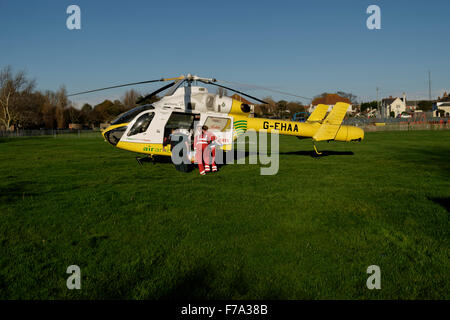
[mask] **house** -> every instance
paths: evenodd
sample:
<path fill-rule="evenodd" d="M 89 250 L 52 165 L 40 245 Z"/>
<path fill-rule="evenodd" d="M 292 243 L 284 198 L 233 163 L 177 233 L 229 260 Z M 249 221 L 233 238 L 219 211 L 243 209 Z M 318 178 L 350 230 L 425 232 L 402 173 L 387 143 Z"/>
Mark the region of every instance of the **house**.
<path fill-rule="evenodd" d="M 418 110 L 417 108 L 418 108 L 420 100 L 406 100 L 406 112 L 410 113 L 415 112 L 419 111 Z"/>
<path fill-rule="evenodd" d="M 337 102 L 342 102 L 350 104 L 349 108 L 348 108 L 347 112 L 355 112 L 351 102 L 348 98 L 342 97 L 337 94 L 329 94 L 327 93 L 323 95 L 312 100 L 311 104 L 309 108 L 309 113 L 312 113 L 319 104 L 324 104 L 329 106 L 328 111 L 329 112 L 331 111 L 334 106 Z"/>
<path fill-rule="evenodd" d="M 403 97 L 399 98 L 400 97 L 394 97 L 390 96 L 389 98 L 382 99 L 381 108 L 381 116 L 382 118 L 386 118 L 391 117 L 391 113 L 393 112 L 395 117 L 402 114 L 402 112 L 406 112 L 407 111 L 406 104 L 406 95 L 407 94 L 403 93 Z"/>
<path fill-rule="evenodd" d="M 439 117 L 442 110 L 445 117 L 450 116 L 450 95 L 447 94 L 447 92 L 444 92 L 443 98 L 439 97 L 433 106 L 434 115 L 438 116 Z"/>

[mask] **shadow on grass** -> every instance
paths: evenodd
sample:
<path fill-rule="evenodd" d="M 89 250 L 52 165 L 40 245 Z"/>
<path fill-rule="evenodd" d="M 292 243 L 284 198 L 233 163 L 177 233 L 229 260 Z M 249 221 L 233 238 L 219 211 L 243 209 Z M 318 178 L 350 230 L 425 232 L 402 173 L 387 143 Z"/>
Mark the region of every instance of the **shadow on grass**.
<path fill-rule="evenodd" d="M 223 166 L 231 164 L 234 164 L 238 161 L 244 158 L 248 158 L 250 156 L 256 156 L 259 154 L 256 152 L 252 152 L 240 150 L 236 150 L 232 151 L 227 151 L 222 154 L 216 154 L 216 163 L 219 169 Z M 330 156 L 352 156 L 355 154 L 351 151 L 321 151 L 320 155 L 317 154 L 312 150 L 308 151 L 304 151 L 282 152 L 278 153 L 281 155 L 288 155 L 307 156 L 315 158 L 320 158 Z M 155 156 L 151 158 L 149 157 L 141 157 L 143 158 L 135 157 L 139 165 L 160 163 L 165 164 L 171 164 L 173 165 L 171 157 L 165 156 Z M 191 172 L 197 168 L 197 164 L 190 164 L 183 168 L 174 168 L 179 171 L 186 172 Z"/>
<path fill-rule="evenodd" d="M 211 293 L 212 289 L 209 283 L 208 279 L 211 279 L 213 277 L 212 272 L 209 267 L 201 267 L 193 270 L 178 279 L 175 285 L 171 288 L 163 295 L 159 298 L 164 300 L 185 299 L 201 299 L 210 298 Z"/>
<path fill-rule="evenodd" d="M 173 164 L 171 157 L 165 156 L 153 156 L 152 158 L 150 157 L 145 157 L 139 158 L 141 157 L 136 157 L 137 163 L 142 166 L 146 163 L 153 164 L 158 164 L 156 163 L 165 164 L 172 164 L 176 170 L 186 173 L 192 171 L 194 168 L 195 170 L 194 165 L 190 164 L 183 164 L 176 166 L 178 165 Z"/>
<path fill-rule="evenodd" d="M 449 197 L 443 198 L 434 198 L 428 197 L 428 200 L 432 201 L 441 206 L 448 212 L 450 212 L 450 199 Z"/>
<path fill-rule="evenodd" d="M 252 293 L 252 286 L 256 284 L 251 282 L 245 275 L 241 266 L 229 279 L 223 279 L 219 276 L 220 272 L 219 273 L 211 267 L 207 266 L 202 266 L 194 269 L 185 275 L 179 278 L 176 283 L 164 294 L 157 299 L 168 300 L 190 299 L 197 300 L 211 299 L 215 300 L 228 299 L 239 299 L 239 297 L 247 297 L 248 295 L 256 294 L 256 292 Z M 275 287 L 267 288 L 260 298 L 265 299 L 280 299 L 283 295 L 281 288 Z"/>
<path fill-rule="evenodd" d="M 280 155 L 291 155 L 308 156 L 316 158 L 324 157 L 329 156 L 351 156 L 355 154 L 351 151 L 319 151 L 322 153 L 319 155 L 317 154 L 312 150 L 308 151 L 302 151 L 284 152 L 280 152 Z"/>

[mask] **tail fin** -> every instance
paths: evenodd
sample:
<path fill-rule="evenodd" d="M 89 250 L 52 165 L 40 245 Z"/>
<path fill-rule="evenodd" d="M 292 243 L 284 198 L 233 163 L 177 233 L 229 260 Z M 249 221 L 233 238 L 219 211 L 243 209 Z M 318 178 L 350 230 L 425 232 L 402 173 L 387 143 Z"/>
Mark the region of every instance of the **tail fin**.
<path fill-rule="evenodd" d="M 337 102 L 339 103 L 336 103 L 332 110 L 327 117 L 323 123 L 327 123 L 335 125 L 340 125 L 342 122 L 350 105 L 350 104 L 345 103 L 341 102 Z"/>
<path fill-rule="evenodd" d="M 339 129 L 348 109 L 350 105 L 346 103 L 338 102 L 323 122 L 323 123 L 319 129 L 313 137 L 313 140 L 318 141 L 333 140 L 335 137 Z"/>
<path fill-rule="evenodd" d="M 317 122 L 323 120 L 328 110 L 329 106 L 323 104 L 319 104 L 307 119 L 307 122 Z"/>

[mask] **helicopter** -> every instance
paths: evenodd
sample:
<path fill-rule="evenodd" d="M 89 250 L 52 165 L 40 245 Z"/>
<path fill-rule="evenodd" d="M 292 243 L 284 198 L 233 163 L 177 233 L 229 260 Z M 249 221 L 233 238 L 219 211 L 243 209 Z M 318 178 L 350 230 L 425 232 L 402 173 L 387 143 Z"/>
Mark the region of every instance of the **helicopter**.
<path fill-rule="evenodd" d="M 267 102 L 219 83 L 225 81 L 188 74 L 173 78 L 165 78 L 125 84 L 81 92 L 68 95 L 72 96 L 121 87 L 158 82 L 171 82 L 135 102 L 139 104 L 163 91 L 170 89 L 159 101 L 149 104 L 140 105 L 118 116 L 102 133 L 104 140 L 118 148 L 146 155 L 151 159 L 156 156 L 171 156 L 171 146 L 164 144 L 165 139 L 175 130 L 184 130 L 193 132 L 194 124 L 207 126 L 220 141 L 220 148 L 225 151 L 232 150 L 233 142 L 248 130 L 262 131 L 284 135 L 295 136 L 300 139 L 312 138 L 315 154 L 320 155 L 314 142 L 321 141 L 339 141 L 346 142 L 364 140 L 364 132 L 361 128 L 341 124 L 350 105 L 342 102 L 336 103 L 332 110 L 327 114 L 329 106 L 320 103 L 304 122 L 251 117 L 251 107 L 248 103 L 239 101 L 227 96 L 208 92 L 206 87 L 197 84 L 201 83 L 216 86 L 234 92 L 263 104 Z M 194 157 L 191 152 L 190 160 L 194 163 Z M 184 171 L 181 167 L 175 166 L 177 170 Z M 140 164 L 143 158 L 136 158 Z"/>

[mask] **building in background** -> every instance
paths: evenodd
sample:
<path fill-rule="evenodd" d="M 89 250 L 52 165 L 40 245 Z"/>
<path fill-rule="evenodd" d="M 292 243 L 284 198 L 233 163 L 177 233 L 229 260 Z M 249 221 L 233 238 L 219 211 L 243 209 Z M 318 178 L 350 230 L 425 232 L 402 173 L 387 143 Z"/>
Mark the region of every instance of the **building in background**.
<path fill-rule="evenodd" d="M 441 99 L 439 96 L 437 100 L 433 105 L 433 114 L 438 117 L 442 115 L 446 117 L 450 116 L 450 95 L 448 95 L 446 91 Z"/>
<path fill-rule="evenodd" d="M 391 113 L 393 112 L 395 117 L 402 114 L 402 112 L 406 112 L 407 110 L 406 95 L 407 94 L 403 93 L 403 97 L 394 97 L 390 96 L 389 98 L 382 99 L 381 106 L 381 116 L 382 118 L 386 118 L 391 117 Z"/>
<path fill-rule="evenodd" d="M 406 100 L 406 112 L 409 113 L 413 113 L 418 111 L 418 107 L 419 107 L 420 100 Z"/>
<path fill-rule="evenodd" d="M 323 95 L 312 100 L 311 104 L 309 108 L 309 113 L 312 113 L 319 104 L 329 105 L 328 112 L 330 112 L 336 103 L 341 102 L 347 103 L 350 104 L 349 109 L 348 107 L 347 113 L 352 113 L 356 111 L 352 104 L 352 103 L 348 98 L 340 96 L 341 95 L 335 94 L 328 94 L 328 93 Z"/>

